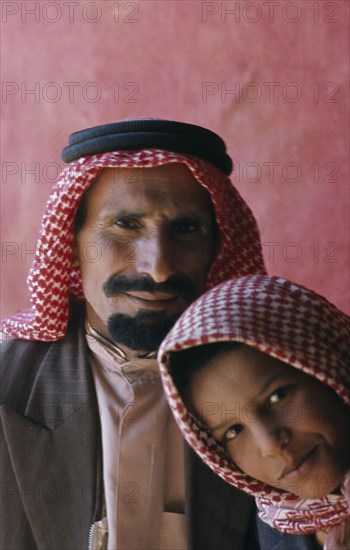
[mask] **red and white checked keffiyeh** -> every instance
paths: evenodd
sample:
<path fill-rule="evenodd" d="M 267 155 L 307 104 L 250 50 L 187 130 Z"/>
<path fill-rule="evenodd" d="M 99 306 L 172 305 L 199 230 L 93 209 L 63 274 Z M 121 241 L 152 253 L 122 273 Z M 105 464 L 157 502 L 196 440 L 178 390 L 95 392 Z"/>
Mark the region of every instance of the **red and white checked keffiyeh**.
<path fill-rule="evenodd" d="M 37 243 L 35 257 L 28 279 L 28 285 L 30 293 L 31 308 L 3 321 L 1 329 L 5 334 L 22 339 L 52 341 L 63 337 L 66 332 L 69 315 L 69 294 L 79 298 L 83 297 L 81 283 L 80 270 L 72 265 L 74 238 L 74 220 L 80 198 L 104 167 L 153 167 L 170 163 L 184 163 L 191 171 L 196 179 L 210 192 L 214 205 L 220 236 L 220 249 L 208 276 L 207 289 L 231 277 L 252 273 L 265 273 L 259 235 L 255 220 L 250 210 L 233 186 L 230 180 L 220 171 L 207 162 L 193 157 L 157 149 L 136 151 L 120 151 L 83 158 L 69 164 L 61 173 L 50 196 L 42 222 L 41 232 Z"/>
<path fill-rule="evenodd" d="M 213 438 L 205 427 L 188 412 L 175 386 L 169 370 L 169 354 L 181 350 L 219 341 L 237 341 L 253 347 L 313 376 L 333 389 L 350 408 L 350 327 L 349 318 L 326 300 L 314 292 L 282 278 L 263 275 L 252 275 L 226 281 L 203 295 L 187 309 L 171 330 L 161 346 L 158 355 L 165 392 L 171 408 L 184 437 L 206 464 L 224 480 L 255 497 L 261 519 L 278 530 L 289 533 L 304 534 L 330 529 L 325 548 L 330 550 L 349 549 L 344 543 L 345 531 L 350 529 L 350 475 L 345 476 L 341 495 L 332 494 L 319 499 L 304 499 L 251 478 L 237 469 L 226 452 Z"/>

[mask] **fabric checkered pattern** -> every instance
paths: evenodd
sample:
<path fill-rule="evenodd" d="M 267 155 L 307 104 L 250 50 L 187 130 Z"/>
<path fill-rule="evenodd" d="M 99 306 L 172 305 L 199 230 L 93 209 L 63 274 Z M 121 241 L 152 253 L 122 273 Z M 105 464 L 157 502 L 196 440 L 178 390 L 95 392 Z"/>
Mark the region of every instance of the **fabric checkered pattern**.
<path fill-rule="evenodd" d="M 37 243 L 35 257 L 28 279 L 31 304 L 31 308 L 13 316 L 2 322 L 1 329 L 3 333 L 22 339 L 52 341 L 63 337 L 66 332 L 69 315 L 69 299 L 70 293 L 77 298 L 83 298 L 80 270 L 72 264 L 74 241 L 74 220 L 79 202 L 83 194 L 96 178 L 103 168 L 112 167 L 128 168 L 141 167 L 153 167 L 170 163 L 184 163 L 191 171 L 200 184 L 207 188 L 213 201 L 220 237 L 220 249 L 208 276 L 207 289 L 233 276 L 265 272 L 259 235 L 255 220 L 250 210 L 233 186 L 229 178 L 220 171 L 207 162 L 196 158 L 159 149 L 135 151 L 120 151 L 83 158 L 69 164 L 61 173 L 50 196 L 42 222 L 41 232 Z"/>
<path fill-rule="evenodd" d="M 256 497 L 260 518 L 281 531 L 301 534 L 329 528 L 337 524 L 348 525 L 350 513 L 350 476 L 345 477 L 342 495 L 331 494 L 320 499 L 304 499 L 251 478 L 237 469 L 224 449 L 213 438 L 206 427 L 186 409 L 169 372 L 169 355 L 177 351 L 214 342 L 229 341 L 242 342 L 284 362 L 314 377 L 334 390 L 350 408 L 350 319 L 324 298 L 314 292 L 280 277 L 272 277 L 265 275 L 252 275 L 227 281 L 206 293 L 190 306 L 176 323 L 160 347 L 158 358 L 166 395 L 177 422 L 186 440 L 209 467 L 226 481 Z M 333 550 L 346 547 L 334 544 L 334 530 L 332 545 L 327 547 Z"/>

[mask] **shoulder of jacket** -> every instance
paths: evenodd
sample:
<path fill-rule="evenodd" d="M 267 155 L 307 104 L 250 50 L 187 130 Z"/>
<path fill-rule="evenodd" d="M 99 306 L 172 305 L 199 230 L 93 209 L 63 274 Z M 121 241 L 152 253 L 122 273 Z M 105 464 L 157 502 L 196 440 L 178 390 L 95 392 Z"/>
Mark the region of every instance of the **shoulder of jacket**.
<path fill-rule="evenodd" d="M 0 346 L 0 378 L 1 382 L 0 401 L 1 405 L 9 402 L 14 403 L 21 400 L 23 393 L 29 394 L 30 390 L 40 368 L 45 356 L 53 347 L 58 350 L 65 347 L 66 336 L 62 340 L 50 342 L 13 339 L 3 342 Z"/>

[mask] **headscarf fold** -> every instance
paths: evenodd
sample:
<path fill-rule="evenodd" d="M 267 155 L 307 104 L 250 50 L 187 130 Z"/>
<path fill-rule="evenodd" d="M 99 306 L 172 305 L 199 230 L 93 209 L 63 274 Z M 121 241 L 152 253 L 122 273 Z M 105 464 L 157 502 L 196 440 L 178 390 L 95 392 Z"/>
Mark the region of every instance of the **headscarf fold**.
<path fill-rule="evenodd" d="M 259 235 L 254 216 L 248 207 L 225 174 L 206 161 L 186 155 L 158 149 L 146 149 L 137 151 L 119 151 L 82 158 L 67 165 L 59 176 L 47 204 L 36 249 L 35 257 L 27 280 L 30 296 L 31 308 L 15 315 L 2 322 L 1 329 L 5 334 L 22 339 L 52 341 L 62 338 L 66 332 L 70 313 L 70 296 L 83 299 L 80 271 L 73 263 L 74 237 L 74 221 L 79 202 L 83 194 L 104 168 L 122 168 L 153 167 L 171 163 L 185 163 L 199 183 L 209 191 L 214 205 L 215 215 L 219 231 L 219 250 L 210 270 L 207 281 L 208 289 L 223 281 L 236 275 L 265 272 Z"/>
<path fill-rule="evenodd" d="M 209 467 L 224 480 L 255 497 L 260 518 L 271 526 L 283 532 L 298 534 L 307 534 L 322 530 L 329 530 L 325 548 L 332 550 L 349 550 L 350 510 L 350 474 L 345 475 L 340 494 L 331 494 L 319 499 L 306 499 L 279 489 L 274 488 L 243 473 L 234 464 L 222 446 L 214 440 L 208 429 L 187 410 L 175 385 L 170 372 L 170 353 L 214 342 L 235 341 L 243 343 L 282 361 L 316 378 L 336 392 L 346 405 L 350 408 L 350 319 L 324 298 L 312 291 L 282 278 L 263 275 L 251 275 L 224 282 L 202 296 L 183 313 L 161 345 L 158 356 L 165 392 L 175 418 L 186 440 Z"/>

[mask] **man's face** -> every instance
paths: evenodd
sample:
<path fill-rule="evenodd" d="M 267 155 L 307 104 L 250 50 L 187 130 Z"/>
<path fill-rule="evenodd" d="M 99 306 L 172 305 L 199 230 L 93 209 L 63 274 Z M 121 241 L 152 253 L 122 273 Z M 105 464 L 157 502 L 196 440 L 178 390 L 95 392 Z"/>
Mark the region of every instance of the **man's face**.
<path fill-rule="evenodd" d="M 205 290 L 205 283 L 215 250 L 215 222 L 212 203 L 208 192 L 199 184 L 184 164 L 169 164 L 153 168 L 109 168 L 102 171 L 86 197 L 86 217 L 76 236 L 76 257 L 80 265 L 83 289 L 87 304 L 87 317 L 94 329 L 107 338 L 134 350 L 150 351 L 156 349 L 175 321 L 190 303 Z"/>

